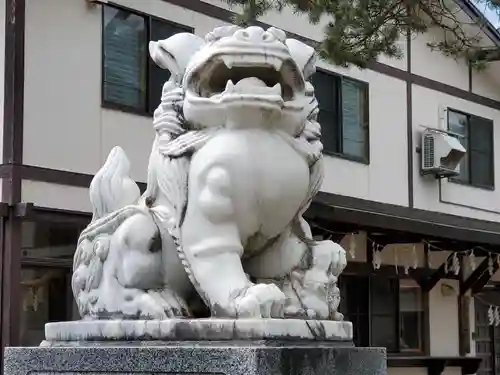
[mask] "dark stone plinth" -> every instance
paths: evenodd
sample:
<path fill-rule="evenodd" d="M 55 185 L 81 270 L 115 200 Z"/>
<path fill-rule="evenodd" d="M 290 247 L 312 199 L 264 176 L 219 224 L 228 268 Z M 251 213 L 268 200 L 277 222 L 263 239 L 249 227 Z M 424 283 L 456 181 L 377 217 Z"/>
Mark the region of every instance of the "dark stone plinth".
<path fill-rule="evenodd" d="M 359 348 L 335 345 L 330 342 L 317 342 L 302 343 L 271 341 L 213 342 L 203 342 L 158 342 L 154 343 L 148 342 L 76 343 L 59 346 L 27 348 L 5 348 L 4 375 L 67 375 L 142 374 L 191 374 L 262 375 L 387 375 L 385 348 Z"/>

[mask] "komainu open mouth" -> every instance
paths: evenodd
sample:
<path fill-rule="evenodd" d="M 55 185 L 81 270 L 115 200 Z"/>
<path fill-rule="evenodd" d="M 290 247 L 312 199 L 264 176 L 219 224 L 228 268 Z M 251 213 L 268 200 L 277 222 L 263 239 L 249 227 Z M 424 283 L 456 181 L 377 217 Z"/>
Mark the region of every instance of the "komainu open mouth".
<path fill-rule="evenodd" d="M 302 77 L 297 72 L 295 64 L 290 61 L 278 62 L 274 64 L 265 65 L 254 62 L 242 60 L 235 61 L 228 58 L 216 58 L 204 66 L 193 78 L 193 88 L 200 97 L 210 98 L 216 95 L 225 94 L 247 94 L 267 96 L 281 96 L 284 101 L 293 100 L 296 91 L 303 89 L 304 85 Z"/>

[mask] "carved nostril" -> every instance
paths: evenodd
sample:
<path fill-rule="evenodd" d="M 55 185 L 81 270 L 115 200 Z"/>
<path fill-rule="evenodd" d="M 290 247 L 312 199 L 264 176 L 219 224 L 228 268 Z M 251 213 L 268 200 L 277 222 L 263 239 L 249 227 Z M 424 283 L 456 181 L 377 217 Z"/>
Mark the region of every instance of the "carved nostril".
<path fill-rule="evenodd" d="M 269 32 L 265 32 L 262 36 L 262 40 L 265 42 L 272 42 L 276 40 L 276 37 L 270 33 Z"/>
<path fill-rule="evenodd" d="M 250 34 L 248 31 L 244 30 L 239 30 L 235 32 L 234 37 L 239 40 L 249 40 L 250 38 Z"/>

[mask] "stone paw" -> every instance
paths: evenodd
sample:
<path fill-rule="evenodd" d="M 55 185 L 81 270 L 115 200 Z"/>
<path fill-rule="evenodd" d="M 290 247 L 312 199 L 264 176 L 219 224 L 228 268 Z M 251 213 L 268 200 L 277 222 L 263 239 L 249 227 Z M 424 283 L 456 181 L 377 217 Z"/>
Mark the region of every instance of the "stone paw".
<path fill-rule="evenodd" d="M 157 291 L 153 290 L 149 290 L 148 295 L 152 297 L 164 311 L 168 318 L 181 317 L 190 316 L 189 310 L 184 300 L 180 298 L 173 292 L 169 290 L 161 290 Z"/>
<path fill-rule="evenodd" d="M 183 301 L 176 297 L 175 293 L 168 290 L 152 290 L 146 291 L 131 289 L 127 289 L 124 294 L 124 299 L 125 301 L 122 306 L 124 315 L 137 318 L 135 319 L 156 320 L 161 320 L 176 317 L 180 317 L 188 315 L 187 310 Z"/>
<path fill-rule="evenodd" d="M 138 313 L 140 319 L 152 320 L 154 319 L 159 320 L 163 320 L 169 317 L 165 306 L 154 296 L 148 293 L 144 292 L 134 298 L 134 300 L 130 302 L 136 306 Z"/>
<path fill-rule="evenodd" d="M 329 257 L 331 273 L 335 276 L 339 276 L 346 266 L 347 262 L 346 251 L 339 244 L 329 240 L 325 240 L 317 243 L 313 248 L 313 256 L 317 256 L 316 254 L 324 253 L 326 255 L 325 262 Z"/>
<path fill-rule="evenodd" d="M 248 288 L 243 295 L 239 297 L 235 302 L 236 313 L 238 318 L 282 318 L 286 296 L 275 284 L 257 284 Z"/>

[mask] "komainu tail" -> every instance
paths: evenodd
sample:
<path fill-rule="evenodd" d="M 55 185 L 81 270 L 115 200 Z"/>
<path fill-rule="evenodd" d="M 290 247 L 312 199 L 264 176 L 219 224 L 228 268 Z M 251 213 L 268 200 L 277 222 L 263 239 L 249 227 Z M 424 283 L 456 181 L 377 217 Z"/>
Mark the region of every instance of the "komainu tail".
<path fill-rule="evenodd" d="M 91 183 L 89 192 L 93 213 L 92 222 L 84 229 L 79 238 L 77 248 L 74 255 L 72 285 L 73 292 L 82 317 L 89 316 L 95 316 L 99 314 L 99 299 L 100 295 L 98 291 L 103 277 L 103 267 L 110 250 L 110 241 L 111 237 L 118 227 L 128 218 L 140 211 L 140 207 L 136 206 L 140 197 L 140 191 L 136 183 L 129 177 L 130 163 L 123 150 L 119 147 L 115 147 L 111 151 L 104 165 L 97 173 Z"/>
<path fill-rule="evenodd" d="M 105 163 L 92 180 L 89 191 L 93 212 L 92 222 L 108 214 L 126 206 L 137 203 L 140 196 L 140 191 L 136 183 L 129 177 L 130 163 L 123 149 L 117 146 L 112 149 Z"/>

